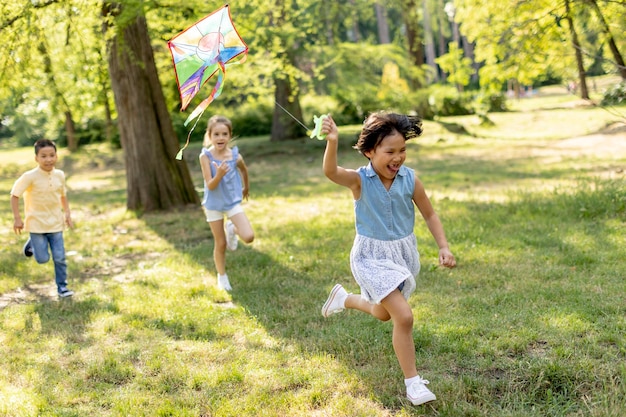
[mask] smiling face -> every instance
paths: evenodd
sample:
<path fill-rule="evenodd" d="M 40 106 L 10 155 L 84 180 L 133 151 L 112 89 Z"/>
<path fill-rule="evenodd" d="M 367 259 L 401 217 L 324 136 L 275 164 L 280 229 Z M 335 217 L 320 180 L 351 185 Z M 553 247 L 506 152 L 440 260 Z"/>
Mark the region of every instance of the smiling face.
<path fill-rule="evenodd" d="M 209 139 L 212 145 L 216 150 L 220 151 L 224 150 L 227 146 L 231 138 L 231 132 L 229 126 L 223 123 L 215 123 L 212 127 L 209 133 Z"/>
<path fill-rule="evenodd" d="M 57 161 L 57 154 L 56 149 L 52 146 L 46 146 L 39 149 L 35 157 L 36 162 L 38 163 L 40 168 L 45 171 L 49 172 L 53 170 Z"/>
<path fill-rule="evenodd" d="M 373 168 L 380 178 L 383 183 L 387 185 L 391 184 L 404 162 L 406 158 L 406 142 L 404 137 L 399 132 L 395 131 L 383 138 L 379 145 L 373 149 L 364 153 L 371 161 Z"/>

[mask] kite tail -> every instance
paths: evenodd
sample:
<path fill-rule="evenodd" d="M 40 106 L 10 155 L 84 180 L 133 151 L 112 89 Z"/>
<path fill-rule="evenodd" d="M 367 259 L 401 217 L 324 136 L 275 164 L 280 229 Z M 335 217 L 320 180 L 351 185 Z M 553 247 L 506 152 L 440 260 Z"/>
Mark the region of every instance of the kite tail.
<path fill-rule="evenodd" d="M 176 156 L 176 160 L 182 160 L 183 156 L 183 152 L 189 145 L 191 135 L 202 115 L 211 102 L 221 94 L 223 87 L 223 83 L 225 72 L 224 66 L 222 62 L 218 62 L 220 68 L 217 81 L 210 95 L 197 106 L 184 123 L 186 127 L 192 120 L 196 119 L 195 122 L 190 130 L 185 144 L 179 151 Z"/>
<path fill-rule="evenodd" d="M 220 68 L 217 81 L 209 97 L 202 101 L 194 110 L 186 120 L 184 124 L 186 126 L 195 118 L 202 114 L 209 104 L 221 94 L 223 87 L 223 82 L 225 74 L 225 69 L 223 64 L 219 61 L 219 66 Z"/>
<path fill-rule="evenodd" d="M 189 132 L 187 138 L 185 145 L 180 149 L 176 156 L 177 161 L 178 160 L 182 160 L 183 158 L 183 151 L 186 149 L 190 142 L 190 137 L 196 126 L 201 117 L 198 117 Z M 204 111 L 204 109 L 203 109 L 199 116 L 201 116 Z"/>

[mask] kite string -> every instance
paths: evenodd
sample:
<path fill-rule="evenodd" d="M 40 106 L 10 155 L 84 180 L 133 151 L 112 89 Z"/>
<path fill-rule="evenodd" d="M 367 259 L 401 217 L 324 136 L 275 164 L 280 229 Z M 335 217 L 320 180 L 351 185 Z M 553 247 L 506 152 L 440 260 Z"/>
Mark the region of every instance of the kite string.
<path fill-rule="evenodd" d="M 301 125 L 305 130 L 309 131 L 311 130 L 292 114 L 286 109 L 276 101 L 275 100 L 275 104 L 288 114 L 288 115 Z"/>

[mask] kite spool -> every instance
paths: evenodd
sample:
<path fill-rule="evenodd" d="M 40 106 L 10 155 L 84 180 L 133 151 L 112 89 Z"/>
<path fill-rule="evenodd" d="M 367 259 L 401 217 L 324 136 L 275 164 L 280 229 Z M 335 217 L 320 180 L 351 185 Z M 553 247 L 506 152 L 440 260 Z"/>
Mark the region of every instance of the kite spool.
<path fill-rule="evenodd" d="M 327 115 L 322 115 L 318 117 L 317 115 L 314 115 L 314 121 L 315 127 L 311 133 L 309 138 L 316 138 L 319 140 L 324 140 L 326 136 L 326 134 L 322 134 L 321 131 L 323 120 L 329 116 Z"/>

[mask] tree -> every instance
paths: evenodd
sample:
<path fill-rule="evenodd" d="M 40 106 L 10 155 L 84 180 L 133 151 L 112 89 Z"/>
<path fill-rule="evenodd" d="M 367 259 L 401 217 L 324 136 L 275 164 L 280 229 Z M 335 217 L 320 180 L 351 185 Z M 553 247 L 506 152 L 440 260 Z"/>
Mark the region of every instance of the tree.
<path fill-rule="evenodd" d="M 589 96 L 586 79 L 586 72 L 584 66 L 580 43 L 578 38 L 578 34 L 574 26 L 574 20 L 572 16 L 570 5 L 570 0 L 565 0 L 565 17 L 568 23 L 571 39 L 575 52 L 576 61 L 580 84 L 581 94 L 581 98 L 588 100 Z"/>
<path fill-rule="evenodd" d="M 465 86 L 469 84 L 471 76 L 474 72 L 471 59 L 463 56 L 463 50 L 454 42 L 449 43 L 449 52 L 446 54 L 436 59 L 437 64 L 448 74 L 447 80 L 456 85 L 458 91 L 462 92 Z"/>
<path fill-rule="evenodd" d="M 419 7 L 416 0 L 402 0 L 402 7 L 404 22 L 406 29 L 406 37 L 408 45 L 408 51 L 414 68 L 421 69 L 425 62 L 425 55 L 423 43 L 422 29 L 419 24 L 420 20 L 418 17 Z M 422 87 L 423 84 L 419 77 L 412 77 L 413 86 L 412 87 L 416 89 Z"/>
<path fill-rule="evenodd" d="M 623 80 L 626 81 L 626 65 L 622 56 L 619 50 L 614 37 L 606 20 L 596 0 L 585 0 L 585 2 L 589 4 L 596 14 L 601 24 L 603 32 L 604 32 L 608 42 L 610 50 L 613 56 L 617 70 Z"/>
<path fill-rule="evenodd" d="M 432 77 L 435 82 L 439 79 L 437 64 L 435 62 L 436 55 L 435 52 L 434 38 L 431 23 L 431 15 L 429 9 L 427 0 L 423 0 L 423 15 L 424 37 L 426 46 L 425 50 L 426 62 L 430 68 L 431 67 L 433 76 Z"/>
<path fill-rule="evenodd" d="M 108 41 L 108 65 L 118 116 L 118 124 L 125 160 L 127 184 L 127 207 L 131 210 L 166 210 L 187 204 L 198 204 L 199 200 L 192 181 L 185 161 L 176 161 L 175 156 L 179 147 L 158 77 L 148 34 L 147 23 L 140 7 L 135 8 L 115 2 L 104 1 L 101 14 L 114 34 Z"/>
<path fill-rule="evenodd" d="M 375 7 L 377 22 L 379 44 L 387 44 L 391 42 L 386 10 L 385 6 L 382 5 L 380 1 L 375 1 L 374 7 Z"/>
<path fill-rule="evenodd" d="M 26 143 L 43 136 L 59 140 L 59 127 L 64 125 L 68 149 L 76 150 L 79 144 L 77 123 L 85 122 L 98 115 L 100 108 L 94 93 L 101 79 L 102 61 L 97 56 L 98 46 L 103 44 L 101 39 L 96 39 L 95 32 L 97 13 L 92 13 L 92 4 L 55 0 L 31 2 L 12 0 L 0 4 L 0 30 L 5 48 L 0 49 L 0 98 L 15 96 L 20 98 L 18 105 L 36 106 L 38 112 L 46 116 L 43 123 L 33 120 L 32 136 L 18 139 L 18 143 Z"/>
<path fill-rule="evenodd" d="M 535 0 L 531 2 L 515 2 L 467 0 L 459 3 L 456 12 L 456 17 L 462 24 L 465 32 L 470 40 L 475 42 L 476 61 L 481 62 L 480 79 L 483 86 L 488 84 L 490 89 L 500 90 L 503 84 L 512 80 L 520 84 L 531 85 L 551 73 L 562 74 L 565 78 L 572 68 L 579 68 L 576 75 L 580 76 L 581 67 L 575 63 L 576 47 L 570 47 L 573 43 L 571 31 L 560 23 L 567 15 L 564 0 L 557 3 L 549 0 Z M 575 13 L 568 14 L 574 19 Z"/>
<path fill-rule="evenodd" d="M 78 148 L 78 142 L 77 144 L 75 125 L 70 107 L 64 95 L 55 78 L 54 72 L 52 69 L 51 59 L 44 39 L 39 42 L 38 50 L 43 60 L 43 70 L 47 78 L 52 91 L 52 96 L 51 100 L 53 108 L 58 111 L 57 109 L 61 108 L 65 116 L 65 122 L 64 124 L 67 137 L 67 147 L 70 152 L 76 151 Z"/>

